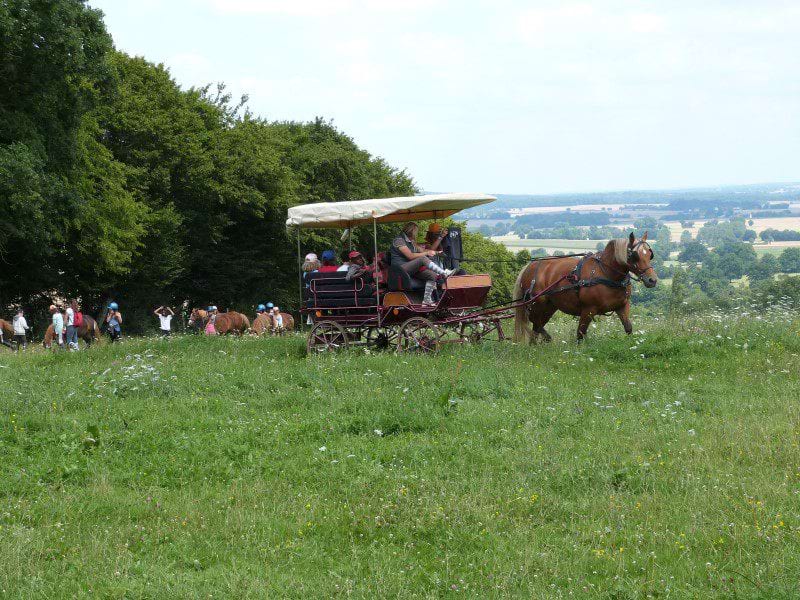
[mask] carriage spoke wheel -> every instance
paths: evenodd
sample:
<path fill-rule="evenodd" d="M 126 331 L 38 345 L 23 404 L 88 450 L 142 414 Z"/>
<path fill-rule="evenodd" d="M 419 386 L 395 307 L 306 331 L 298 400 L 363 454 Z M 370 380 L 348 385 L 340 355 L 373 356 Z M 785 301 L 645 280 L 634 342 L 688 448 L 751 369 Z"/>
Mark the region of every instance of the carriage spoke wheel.
<path fill-rule="evenodd" d="M 439 349 L 441 334 L 439 328 L 426 318 L 420 317 L 413 317 L 405 322 L 401 327 L 398 337 L 397 346 L 397 352 L 435 352 Z"/>
<path fill-rule="evenodd" d="M 315 353 L 334 352 L 348 349 L 348 342 L 347 335 L 343 327 L 337 323 L 332 321 L 322 321 L 315 324 L 310 333 L 307 344 L 307 349 L 308 353 Z"/>

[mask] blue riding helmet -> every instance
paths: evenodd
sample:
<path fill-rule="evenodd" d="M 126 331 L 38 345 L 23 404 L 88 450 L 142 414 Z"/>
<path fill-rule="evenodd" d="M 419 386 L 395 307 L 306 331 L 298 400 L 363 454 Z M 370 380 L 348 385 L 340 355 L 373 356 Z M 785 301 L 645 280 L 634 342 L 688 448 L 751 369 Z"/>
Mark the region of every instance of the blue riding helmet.
<path fill-rule="evenodd" d="M 274 306 L 275 305 L 271 302 L 270 302 L 266 304 L 266 309 L 272 309 Z"/>
<path fill-rule="evenodd" d="M 207 311 L 210 312 L 216 309 L 215 308 L 214 306 L 213 306 L 208 306 Z"/>
<path fill-rule="evenodd" d="M 109 309 L 112 310 L 118 310 L 119 307 L 117 303 L 115 302 L 111 302 L 108 306 Z"/>
<path fill-rule="evenodd" d="M 266 306 L 263 304 L 259 304 L 257 308 L 257 312 L 263 312 L 266 310 Z"/>
<path fill-rule="evenodd" d="M 321 259 L 324 261 L 334 261 L 336 257 L 336 256 L 333 250 L 326 250 L 321 254 Z"/>

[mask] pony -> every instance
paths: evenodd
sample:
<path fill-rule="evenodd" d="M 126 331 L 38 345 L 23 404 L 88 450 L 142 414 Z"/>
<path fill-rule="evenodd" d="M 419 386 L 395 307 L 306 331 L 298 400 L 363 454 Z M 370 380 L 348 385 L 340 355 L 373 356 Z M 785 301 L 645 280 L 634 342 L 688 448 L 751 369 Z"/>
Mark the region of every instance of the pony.
<path fill-rule="evenodd" d="M 10 322 L 0 319 L 0 330 L 2 330 L 3 336 L 3 344 L 12 349 L 11 343 L 14 338 L 14 331 L 13 326 Z"/>
<path fill-rule="evenodd" d="M 218 313 L 215 322 L 215 328 L 218 335 L 232 334 L 241 335 L 247 332 L 250 328 L 250 322 L 247 316 L 241 313 L 234 311 L 223 313 Z M 191 312 L 188 324 L 191 327 L 197 327 L 204 328 L 208 320 L 208 312 L 205 310 L 194 308 Z"/>
<path fill-rule="evenodd" d="M 552 339 L 544 327 L 557 310 L 579 317 L 577 336 L 578 341 L 583 340 L 594 317 L 615 312 L 619 318 L 626 333 L 630 335 L 633 329 L 630 317 L 631 273 L 650 289 L 658 284 L 658 277 L 650 263 L 654 256 L 645 233 L 638 241 L 632 232 L 628 239 L 622 238 L 610 240 L 603 251 L 578 257 L 567 257 L 533 261 L 521 270 L 517 278 L 513 297 L 516 303 L 514 340 L 534 342 L 541 336 L 546 342 Z M 533 303 L 524 301 L 535 297 Z"/>
<path fill-rule="evenodd" d="M 270 332 L 272 328 L 272 322 L 270 318 L 267 314 L 258 314 L 253 322 L 251 331 L 255 334 L 262 335 Z M 292 315 L 288 313 L 280 312 L 283 319 L 283 327 L 284 331 L 292 331 L 294 328 L 294 320 Z"/>
<path fill-rule="evenodd" d="M 100 329 L 96 321 L 91 316 L 83 315 L 83 324 L 77 328 L 78 338 L 83 340 L 89 347 L 95 341 L 99 341 L 101 337 Z M 52 324 L 46 330 L 43 341 L 43 346 L 47 349 L 51 348 L 57 337 Z M 66 327 L 65 334 L 66 336 Z"/>

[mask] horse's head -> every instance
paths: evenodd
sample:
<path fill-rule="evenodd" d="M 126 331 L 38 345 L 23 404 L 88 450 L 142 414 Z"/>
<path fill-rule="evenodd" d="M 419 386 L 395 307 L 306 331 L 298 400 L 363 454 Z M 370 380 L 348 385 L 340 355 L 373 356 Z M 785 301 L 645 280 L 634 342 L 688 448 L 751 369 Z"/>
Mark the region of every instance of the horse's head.
<path fill-rule="evenodd" d="M 188 327 L 201 326 L 207 320 L 208 314 L 206 310 L 199 309 L 193 308 L 190 314 L 188 322 Z"/>
<path fill-rule="evenodd" d="M 647 288 L 652 288 L 656 286 L 658 282 L 658 277 L 651 263 L 654 257 L 654 253 L 651 247 L 647 242 L 648 233 L 646 231 L 638 241 L 633 232 L 629 236 L 627 248 L 627 266 L 630 272 L 637 276 Z"/>

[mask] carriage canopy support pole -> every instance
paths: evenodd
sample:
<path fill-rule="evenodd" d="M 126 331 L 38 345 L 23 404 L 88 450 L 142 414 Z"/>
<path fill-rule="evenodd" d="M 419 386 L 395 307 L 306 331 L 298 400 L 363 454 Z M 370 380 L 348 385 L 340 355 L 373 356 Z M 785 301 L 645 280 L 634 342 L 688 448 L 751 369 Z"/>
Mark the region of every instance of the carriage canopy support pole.
<path fill-rule="evenodd" d="M 378 254 L 377 237 L 377 218 L 373 212 L 373 230 L 374 252 L 374 271 L 373 276 L 376 292 L 376 309 L 377 313 L 378 327 L 381 327 L 381 316 L 380 295 L 378 278 L 380 273 Z"/>
<path fill-rule="evenodd" d="M 300 236 L 301 228 L 297 227 L 297 241 L 298 263 L 299 298 L 299 307 L 298 311 L 301 311 L 303 307 L 303 284 L 302 267 L 301 242 Z M 303 331 L 303 317 L 302 312 L 299 312 L 299 330 Z"/>

